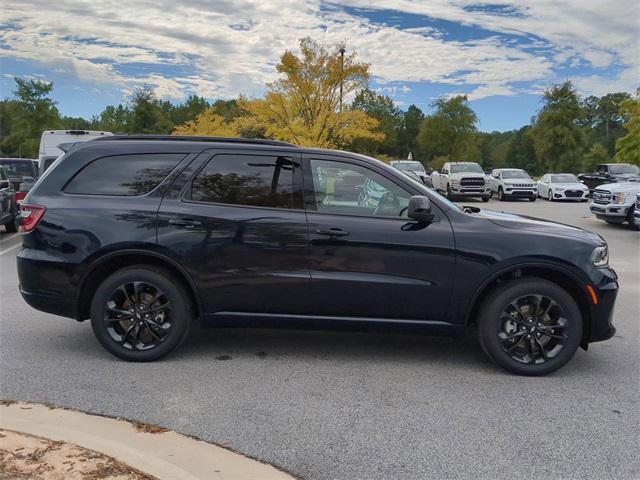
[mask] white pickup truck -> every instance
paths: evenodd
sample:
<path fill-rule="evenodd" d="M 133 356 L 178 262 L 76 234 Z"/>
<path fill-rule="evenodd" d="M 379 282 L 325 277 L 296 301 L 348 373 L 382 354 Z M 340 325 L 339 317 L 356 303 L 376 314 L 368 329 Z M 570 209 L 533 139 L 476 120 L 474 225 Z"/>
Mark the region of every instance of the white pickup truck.
<path fill-rule="evenodd" d="M 439 172 L 433 172 L 431 176 L 434 189 L 444 194 L 448 197 L 481 197 L 483 202 L 488 202 L 491 195 L 490 185 L 487 183 L 485 175 L 480 165 L 474 162 L 446 162 Z"/>
<path fill-rule="evenodd" d="M 589 207 L 591 212 L 598 218 L 612 224 L 620 224 L 626 221 L 636 230 L 636 218 L 634 214 L 636 206 L 637 196 L 640 192 L 640 182 L 636 181 L 627 181 L 616 183 L 606 184 L 597 186 L 593 191 L 592 196 L 592 202 Z"/>

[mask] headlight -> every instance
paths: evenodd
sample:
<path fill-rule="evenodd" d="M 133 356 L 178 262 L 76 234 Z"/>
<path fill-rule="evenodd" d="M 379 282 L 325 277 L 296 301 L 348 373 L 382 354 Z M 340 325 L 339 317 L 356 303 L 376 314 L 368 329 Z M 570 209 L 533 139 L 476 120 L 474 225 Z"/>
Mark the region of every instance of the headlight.
<path fill-rule="evenodd" d="M 622 193 L 616 193 L 613 198 L 613 203 L 617 204 L 621 204 L 625 203 L 629 195 L 630 194 Z"/>
<path fill-rule="evenodd" d="M 594 266 L 600 267 L 608 265 L 608 249 L 607 245 L 603 245 L 598 247 L 594 248 L 591 255 L 591 260 Z"/>

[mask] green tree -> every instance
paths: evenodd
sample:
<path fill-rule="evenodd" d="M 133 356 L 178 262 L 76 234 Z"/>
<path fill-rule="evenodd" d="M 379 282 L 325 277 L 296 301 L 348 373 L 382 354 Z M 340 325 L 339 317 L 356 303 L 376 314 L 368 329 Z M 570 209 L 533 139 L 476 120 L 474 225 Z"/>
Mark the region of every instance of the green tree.
<path fill-rule="evenodd" d="M 155 97 L 152 91 L 147 88 L 143 88 L 134 92 L 131 101 L 130 112 L 131 110 L 130 120 L 127 125 L 127 130 L 130 133 L 143 134 L 167 134 L 171 133 L 173 126 L 162 106 L 162 102 L 159 102 Z"/>
<path fill-rule="evenodd" d="M 631 94 L 624 92 L 618 92 L 605 95 L 603 97 L 589 96 L 582 101 L 582 107 L 584 114 L 584 120 L 580 123 L 587 128 L 587 133 L 590 144 L 600 143 L 608 150 L 610 157 L 615 153 L 615 141 L 625 134 L 623 123 L 624 119 L 620 111 L 622 103 L 631 98 Z"/>
<path fill-rule="evenodd" d="M 2 151 L 5 155 L 37 158 L 42 130 L 58 128 L 61 124 L 59 112 L 50 96 L 53 89 L 53 83 L 37 80 L 15 77 L 16 89 L 14 93 L 16 98 L 15 103 L 7 104 L 3 113 L 9 113 L 13 116 L 9 121 L 11 130 L 2 139 Z"/>
<path fill-rule="evenodd" d="M 424 152 L 429 162 L 436 157 L 448 157 L 450 161 L 480 161 L 480 152 L 476 125 L 478 121 L 477 116 L 470 106 L 466 96 L 457 96 L 448 99 L 442 98 L 437 100 L 433 103 L 434 113 L 426 117 L 421 124 L 417 140 L 418 144 Z"/>
<path fill-rule="evenodd" d="M 638 89 L 634 97 L 623 102 L 621 106 L 620 112 L 624 119 L 624 127 L 627 132 L 623 137 L 617 140 L 616 145 L 615 161 L 622 163 L 632 163 L 640 166 L 640 89 Z"/>
<path fill-rule="evenodd" d="M 381 142 L 370 139 L 356 139 L 352 145 L 353 149 L 358 152 L 374 154 L 379 152 L 388 155 L 394 155 L 397 150 L 398 135 L 402 125 L 402 113 L 394 104 L 391 98 L 377 93 L 366 87 L 357 93 L 350 107 L 351 110 L 365 112 L 368 116 L 377 120 L 379 124 L 377 131 L 384 133 L 384 141 Z"/>
<path fill-rule="evenodd" d="M 128 126 L 131 120 L 131 112 L 128 107 L 121 104 L 117 106 L 108 105 L 99 115 L 99 116 L 93 119 L 94 129 L 107 131 L 115 133 L 123 133 L 128 131 Z"/>
<path fill-rule="evenodd" d="M 600 143 L 594 143 L 584 157 L 582 169 L 586 171 L 594 171 L 597 165 L 601 163 L 605 163 L 609 162 L 610 158 L 607 149 Z"/>
<path fill-rule="evenodd" d="M 510 147 L 506 159 L 506 166 L 510 166 L 514 168 L 520 168 L 525 170 L 532 175 L 540 175 L 545 173 L 545 168 L 537 159 L 534 144 L 530 134 L 531 126 L 525 126 L 516 131 L 511 141 Z"/>
<path fill-rule="evenodd" d="M 398 136 L 398 144 L 397 149 L 398 157 L 402 158 L 406 158 L 410 152 L 414 155 L 414 159 L 421 161 L 423 160 L 423 152 L 418 148 L 417 139 L 421 124 L 424 119 L 424 114 L 421 109 L 414 105 L 410 105 L 405 113 L 403 113 L 402 126 Z"/>
<path fill-rule="evenodd" d="M 558 171 L 577 172 L 581 167 L 586 140 L 585 131 L 580 124 L 584 115 L 578 94 L 571 83 L 567 81 L 560 85 L 556 85 L 546 91 L 543 96 L 543 107 L 534 120 L 533 126 L 530 131 L 536 156 L 545 170 L 550 171 Z"/>

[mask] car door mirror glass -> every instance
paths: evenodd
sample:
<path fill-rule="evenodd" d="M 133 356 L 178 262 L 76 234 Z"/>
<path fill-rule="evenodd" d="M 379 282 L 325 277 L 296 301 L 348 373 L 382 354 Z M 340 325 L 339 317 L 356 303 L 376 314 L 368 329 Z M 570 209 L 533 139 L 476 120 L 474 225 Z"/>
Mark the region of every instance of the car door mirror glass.
<path fill-rule="evenodd" d="M 431 205 L 429 198 L 425 196 L 411 196 L 409 202 L 407 216 L 412 219 L 422 222 L 432 222 L 435 216 L 432 212 Z"/>

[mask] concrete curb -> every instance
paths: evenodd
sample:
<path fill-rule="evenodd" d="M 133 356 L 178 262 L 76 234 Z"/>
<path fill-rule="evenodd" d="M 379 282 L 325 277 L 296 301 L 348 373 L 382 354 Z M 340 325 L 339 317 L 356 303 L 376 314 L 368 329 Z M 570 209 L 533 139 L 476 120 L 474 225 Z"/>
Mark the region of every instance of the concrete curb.
<path fill-rule="evenodd" d="M 53 440 L 70 443 L 106 454 L 136 469 L 162 480 L 195 480 L 208 479 L 231 480 L 259 479 L 264 480 L 294 480 L 294 478 L 270 465 L 249 458 L 224 448 L 170 431 L 143 427 L 138 429 L 130 422 L 69 410 L 22 402 L 10 403 L 6 402 L 0 406 L 0 428 L 21 432 Z M 148 433 L 149 429 L 158 433 Z"/>

